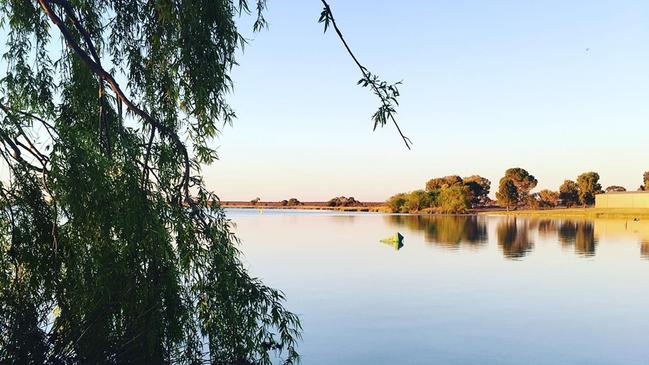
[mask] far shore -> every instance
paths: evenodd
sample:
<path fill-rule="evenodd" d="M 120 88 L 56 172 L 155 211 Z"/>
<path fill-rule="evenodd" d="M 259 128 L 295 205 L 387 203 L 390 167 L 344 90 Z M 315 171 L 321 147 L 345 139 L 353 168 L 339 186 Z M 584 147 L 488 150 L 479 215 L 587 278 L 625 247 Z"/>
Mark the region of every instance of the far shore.
<path fill-rule="evenodd" d="M 502 210 L 483 212 L 479 214 L 496 215 L 507 215 L 533 217 L 558 218 L 602 218 L 625 219 L 649 219 L 649 209 L 645 208 L 598 208 L 590 207 L 588 208 L 559 208 L 535 210 L 516 210 L 506 211 Z"/>
<path fill-rule="evenodd" d="M 221 206 L 225 208 L 244 209 L 276 209 L 323 210 L 357 212 L 387 212 L 383 202 L 365 202 L 361 205 L 347 206 L 329 206 L 327 202 L 302 202 L 298 205 L 282 205 L 281 202 L 259 202 L 253 205 L 251 202 L 237 201 L 221 201 Z"/>
<path fill-rule="evenodd" d="M 464 214 L 450 214 L 453 215 L 494 215 L 532 217 L 553 218 L 606 218 L 629 219 L 649 219 L 649 209 L 617 208 L 570 208 L 560 207 L 548 209 L 530 210 L 504 210 L 500 207 L 486 207 L 488 208 L 473 209 Z M 278 209 L 301 210 L 319 210 L 353 212 L 391 213 L 383 202 L 369 202 L 354 206 L 330 206 L 325 202 L 303 202 L 299 205 L 283 205 L 279 202 L 261 202 L 254 204 L 249 202 L 237 201 L 222 201 L 221 204 L 223 208 L 242 209 Z M 410 215 L 446 215 L 448 214 L 432 213 L 429 211 L 420 211 L 422 212 L 404 213 Z"/>

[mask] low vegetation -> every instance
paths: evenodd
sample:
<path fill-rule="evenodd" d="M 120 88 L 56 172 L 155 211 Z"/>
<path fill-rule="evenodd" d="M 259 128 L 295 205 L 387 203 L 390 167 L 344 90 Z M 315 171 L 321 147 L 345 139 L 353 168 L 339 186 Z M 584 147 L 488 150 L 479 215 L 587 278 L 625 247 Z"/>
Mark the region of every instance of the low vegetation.
<path fill-rule="evenodd" d="M 327 203 L 327 205 L 331 207 L 343 207 L 360 206 L 364 205 L 362 203 L 358 201 L 353 197 L 349 197 L 349 198 L 342 196 L 338 197 L 337 197 L 330 199 Z"/>
<path fill-rule="evenodd" d="M 606 188 L 605 191 L 606 193 L 613 192 L 626 192 L 626 190 L 625 188 L 621 186 L 614 185 Z"/>
<path fill-rule="evenodd" d="M 283 206 L 298 206 L 303 204 L 297 199 L 295 198 L 291 198 L 288 200 L 284 200 L 280 201 L 280 205 Z"/>

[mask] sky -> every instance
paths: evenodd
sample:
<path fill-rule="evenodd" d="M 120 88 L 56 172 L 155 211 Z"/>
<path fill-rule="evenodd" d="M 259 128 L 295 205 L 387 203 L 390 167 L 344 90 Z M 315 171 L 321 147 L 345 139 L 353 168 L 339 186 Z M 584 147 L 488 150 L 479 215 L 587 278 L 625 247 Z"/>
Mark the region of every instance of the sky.
<path fill-rule="evenodd" d="M 402 81 L 398 120 L 405 134 L 413 140 L 413 150 L 407 150 L 391 124 L 372 133 L 371 117 L 379 103 L 368 90 L 355 85 L 360 75 L 333 32 L 324 33 L 317 21 L 322 7 L 318 0 L 270 1 L 267 15 L 269 30 L 252 34 L 244 18 L 241 22 L 242 32 L 252 40 L 239 57 L 240 66 L 233 71 L 235 89 L 229 100 L 239 116 L 232 127 L 227 126 L 216 142 L 221 160 L 204 169 L 208 185 L 224 200 L 248 200 L 258 197 L 269 202 L 294 197 L 303 201 L 324 200 L 344 194 L 365 201 L 381 201 L 398 192 L 423 188 L 428 179 L 439 176 L 480 174 L 492 180 L 492 196 L 506 168 L 522 167 L 538 178 L 538 188 L 556 189 L 564 181 L 588 170 L 600 173 L 602 186 L 621 185 L 634 190 L 640 185 L 643 172 L 649 169 L 649 1 L 354 1 L 330 0 L 334 15 L 352 49 L 364 65 L 387 81 Z"/>
<path fill-rule="evenodd" d="M 371 71 L 389 82 L 402 81 L 398 123 L 414 145 L 408 151 L 392 124 L 373 132 L 371 117 L 379 104 L 372 92 L 355 84 L 362 76 L 336 36 L 317 22 L 323 5 L 317 0 L 268 0 L 269 30 L 252 33 L 252 16 L 239 19 L 240 31 L 251 41 L 238 56 L 239 66 L 232 71 L 235 89 L 228 99 L 239 117 L 214 142 L 221 160 L 203 168 L 207 184 L 224 200 L 250 200 L 258 197 L 267 202 L 295 197 L 302 201 L 320 201 L 343 195 L 366 201 L 381 201 L 398 192 L 421 189 L 430 178 L 455 174 L 462 176 L 478 174 L 492 180 L 492 197 L 506 168 L 523 167 L 539 180 L 537 191 L 544 188 L 556 190 L 562 182 L 588 170 L 600 173 L 602 186 L 619 185 L 635 191 L 649 167 L 649 1 L 553 1 L 329 0 L 333 13 L 354 53 Z"/>

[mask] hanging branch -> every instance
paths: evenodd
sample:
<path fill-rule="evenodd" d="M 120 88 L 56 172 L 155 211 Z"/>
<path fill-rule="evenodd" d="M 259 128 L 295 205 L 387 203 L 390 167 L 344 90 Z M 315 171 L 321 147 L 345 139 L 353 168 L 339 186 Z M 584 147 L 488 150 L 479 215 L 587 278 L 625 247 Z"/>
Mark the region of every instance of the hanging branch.
<path fill-rule="evenodd" d="M 60 17 L 51 9 L 50 2 L 58 5 L 65 4 L 65 0 L 54 1 L 42 0 L 38 0 L 40 6 L 53 23 L 58 27 L 66 42 L 89 68 L 102 80 L 105 80 L 113 91 L 117 99 L 125 104 L 128 110 L 139 116 L 146 122 L 172 141 L 182 155 L 184 162 L 184 169 L 183 176 L 180 183 L 176 188 L 181 190 L 184 201 L 191 201 L 189 192 L 190 174 L 190 166 L 189 155 L 186 147 L 175 131 L 157 120 L 136 105 L 127 97 L 111 74 L 104 70 L 102 66 L 96 62 L 82 49 Z M 79 22 L 74 22 L 76 28 L 84 30 L 79 30 L 81 34 L 88 34 Z M 89 36 L 84 36 L 85 41 L 90 42 L 89 48 L 91 52 L 95 49 Z"/>
<path fill-rule="evenodd" d="M 329 5 L 325 0 L 321 0 L 324 6 L 324 8 L 319 18 L 319 22 L 324 24 L 324 31 L 326 32 L 329 26 L 332 25 L 338 37 L 348 53 L 360 70 L 364 78 L 359 80 L 357 84 L 363 87 L 370 87 L 375 95 L 379 97 L 381 104 L 376 112 L 371 116 L 374 123 L 373 131 L 380 125 L 382 128 L 389 120 L 392 121 L 408 149 L 411 149 L 412 141 L 407 137 L 403 133 L 395 118 L 396 108 L 399 104 L 397 99 L 399 95 L 398 86 L 401 82 L 390 84 L 384 81 L 380 80 L 378 76 L 372 73 L 364 66 L 359 61 L 347 43 L 334 18 L 333 14 Z"/>
<path fill-rule="evenodd" d="M 69 20 L 70 20 L 82 37 L 95 63 L 101 67 L 101 59 L 99 55 L 89 32 L 83 27 L 73 9 L 67 0 L 51 0 L 51 2 L 62 7 Z M 111 152 L 110 136 L 106 118 L 106 98 L 105 87 L 103 78 L 99 77 L 99 107 L 100 129 L 100 134 L 101 142 L 106 153 L 110 156 Z"/>

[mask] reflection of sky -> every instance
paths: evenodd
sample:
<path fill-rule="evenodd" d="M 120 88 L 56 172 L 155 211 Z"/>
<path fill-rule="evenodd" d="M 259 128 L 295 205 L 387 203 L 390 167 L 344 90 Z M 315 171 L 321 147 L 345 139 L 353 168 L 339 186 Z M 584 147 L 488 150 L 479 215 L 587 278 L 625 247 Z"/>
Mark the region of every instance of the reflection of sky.
<path fill-rule="evenodd" d="M 527 238 L 534 243 L 532 250 L 515 260 L 506 257 L 497 239 L 498 225 L 508 218 L 480 217 L 472 222 L 485 225 L 488 238 L 487 243 L 475 244 L 462 240 L 456 247 L 432 242 L 413 224 L 397 223 L 381 215 L 334 216 L 327 214 L 250 214 L 232 210 L 229 214 L 237 224 L 236 232 L 243 240 L 242 249 L 253 274 L 261 277 L 267 284 L 283 289 L 287 294 L 289 307 L 302 316 L 306 333 L 302 349 L 305 364 L 358 363 L 392 364 L 397 363 L 420 364 L 642 364 L 649 355 L 645 337 L 649 322 L 646 305 L 649 300 L 647 260 L 640 260 L 639 240 L 634 236 L 597 237 L 594 256 L 581 255 L 574 246 L 562 246 L 553 232 L 540 234 L 538 228 L 548 224 L 518 219 L 517 226 L 527 230 Z M 398 231 L 405 236 L 404 247 L 398 252 L 378 241 Z"/>

